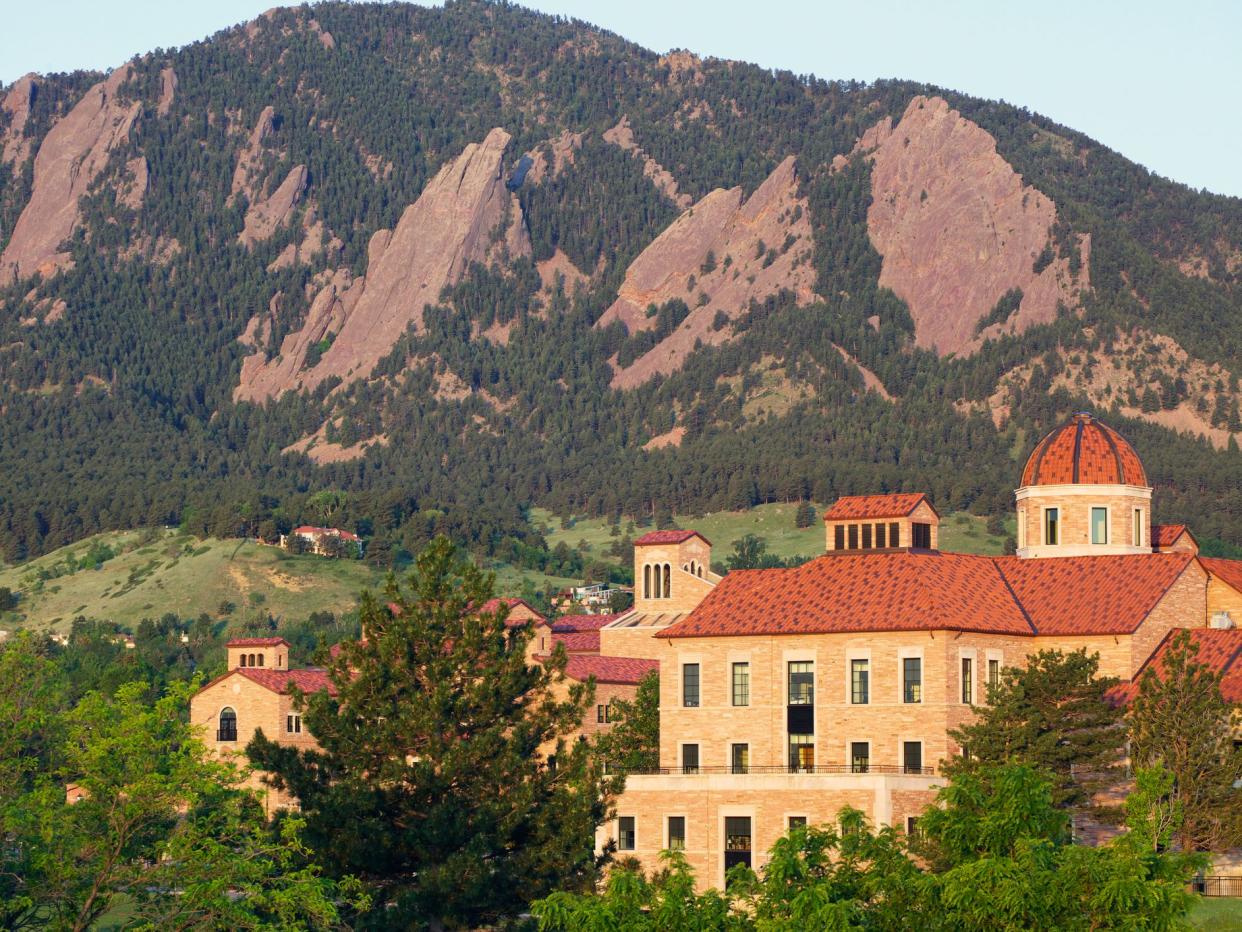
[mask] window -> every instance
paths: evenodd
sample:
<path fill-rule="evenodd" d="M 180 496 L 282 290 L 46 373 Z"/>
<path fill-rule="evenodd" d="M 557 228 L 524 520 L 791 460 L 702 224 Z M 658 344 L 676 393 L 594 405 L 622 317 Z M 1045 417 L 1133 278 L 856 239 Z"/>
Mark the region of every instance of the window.
<path fill-rule="evenodd" d="M 231 708 L 227 707 L 220 711 L 218 723 L 217 741 L 224 742 L 233 742 L 237 740 L 237 720 L 235 711 Z"/>
<path fill-rule="evenodd" d="M 988 659 L 988 685 L 994 687 L 1000 684 L 1000 661 L 997 659 Z"/>
<path fill-rule="evenodd" d="M 671 598 L 671 568 L 669 564 L 664 564 L 663 571 L 663 587 L 662 592 L 663 598 Z"/>
<path fill-rule="evenodd" d="M 882 523 L 875 524 L 875 547 L 878 549 L 886 549 L 886 525 Z"/>
<path fill-rule="evenodd" d="M 700 668 L 698 663 L 688 663 L 683 665 L 682 671 L 683 707 L 698 707 L 700 698 Z"/>
<path fill-rule="evenodd" d="M 789 772 L 814 772 L 814 741 L 812 735 L 805 735 L 789 734 Z"/>
<path fill-rule="evenodd" d="M 834 549 L 839 550 L 845 549 L 845 526 L 843 525 L 839 524 L 834 527 Z"/>
<path fill-rule="evenodd" d="M 1025 511 L 1020 510 L 1017 515 L 1017 547 L 1026 547 L 1026 516 Z"/>
<path fill-rule="evenodd" d="M 643 597 L 646 599 L 652 598 L 651 585 L 651 567 L 649 564 L 644 566 L 643 571 Z"/>
<path fill-rule="evenodd" d="M 906 835 L 912 838 L 918 836 L 918 818 L 913 816 L 908 816 L 906 819 Z"/>
<path fill-rule="evenodd" d="M 734 662 L 732 666 L 732 706 L 749 706 L 749 662 Z"/>
<path fill-rule="evenodd" d="M 870 523 L 862 525 L 862 549 L 872 549 L 872 531 L 873 527 Z"/>
<path fill-rule="evenodd" d="M 963 704 L 973 704 L 973 662 L 971 658 L 964 656 L 961 660 L 961 700 Z"/>
<path fill-rule="evenodd" d="M 792 830 L 797 827 L 805 827 L 807 824 L 807 816 L 788 816 L 788 829 Z"/>
<path fill-rule="evenodd" d="M 744 774 L 748 773 L 749 767 L 749 745 L 744 743 L 731 744 L 731 772 L 735 774 Z"/>
<path fill-rule="evenodd" d="M 726 872 L 737 864 L 751 865 L 752 831 L 750 817 L 725 817 L 725 838 L 724 867 Z"/>
<path fill-rule="evenodd" d="M 848 546 L 851 550 L 859 548 L 858 525 L 854 524 L 848 525 Z"/>
<path fill-rule="evenodd" d="M 870 742 L 851 742 L 850 747 L 850 770 L 854 773 L 865 773 L 869 772 L 870 746 Z"/>
<path fill-rule="evenodd" d="M 922 772 L 923 767 L 922 756 L 922 741 L 907 741 L 903 743 L 903 752 L 904 772 L 917 774 Z"/>
<path fill-rule="evenodd" d="M 261 653 L 257 655 L 257 666 L 264 667 L 265 655 Z"/>
<path fill-rule="evenodd" d="M 930 524 L 924 523 L 911 523 L 911 547 L 921 549 L 931 549 L 931 528 Z"/>
<path fill-rule="evenodd" d="M 1143 547 L 1143 514 L 1142 509 L 1134 509 L 1133 514 L 1133 545 L 1139 547 Z"/>
<path fill-rule="evenodd" d="M 602 704 L 597 706 L 597 723 L 605 723 L 605 708 Z"/>
<path fill-rule="evenodd" d="M 669 816 L 667 820 L 668 843 L 667 848 L 672 851 L 685 850 L 686 826 L 686 820 L 684 816 Z"/>
<path fill-rule="evenodd" d="M 1055 545 L 1059 544 L 1059 509 L 1054 507 L 1044 509 L 1044 545 Z"/>
<path fill-rule="evenodd" d="M 302 731 L 301 714 L 292 713 L 287 715 L 286 730 L 288 734 L 300 734 Z"/>
<path fill-rule="evenodd" d="M 690 774 L 697 774 L 699 771 L 699 745 L 697 744 L 682 744 L 682 767 L 683 773 Z"/>
<path fill-rule="evenodd" d="M 631 816 L 622 816 L 618 818 L 618 850 L 627 851 L 634 851 L 636 848 L 636 836 L 635 817 Z"/>
<path fill-rule="evenodd" d="M 241 654 L 239 657 L 239 667 L 247 667 L 247 655 Z"/>
<path fill-rule="evenodd" d="M 903 658 L 903 703 L 921 703 L 922 669 L 922 659 L 917 657 Z"/>
<path fill-rule="evenodd" d="M 850 661 L 851 675 L 851 704 L 869 704 L 869 659 L 854 659 Z"/>
<path fill-rule="evenodd" d="M 788 663 L 788 705 L 813 705 L 813 663 L 809 661 L 796 661 Z"/>
<path fill-rule="evenodd" d="M 896 521 L 889 524 L 888 538 L 889 542 L 889 547 L 895 548 L 900 546 L 900 524 Z"/>
<path fill-rule="evenodd" d="M 1091 544 L 1108 544 L 1108 509 L 1104 507 L 1093 506 L 1091 510 L 1090 518 Z"/>

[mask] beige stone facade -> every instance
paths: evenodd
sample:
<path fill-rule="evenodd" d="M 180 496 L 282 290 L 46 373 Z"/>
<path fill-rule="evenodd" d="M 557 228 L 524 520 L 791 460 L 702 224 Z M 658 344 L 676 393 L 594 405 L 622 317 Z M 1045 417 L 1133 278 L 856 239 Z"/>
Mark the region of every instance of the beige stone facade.
<path fill-rule="evenodd" d="M 1151 552 L 1151 489 L 1133 486 L 1064 484 L 1023 488 L 1016 491 L 1018 523 L 1018 555 L 1023 557 L 1080 556 Z M 1103 538 L 1092 536 L 1093 509 L 1103 509 Z M 1050 509 L 1056 510 L 1056 532 L 1051 538 L 1048 518 Z"/>

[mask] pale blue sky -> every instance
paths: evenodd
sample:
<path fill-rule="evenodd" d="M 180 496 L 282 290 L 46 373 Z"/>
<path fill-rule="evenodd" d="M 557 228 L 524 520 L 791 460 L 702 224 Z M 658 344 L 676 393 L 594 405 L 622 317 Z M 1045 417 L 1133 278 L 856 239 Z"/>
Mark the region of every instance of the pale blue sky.
<path fill-rule="evenodd" d="M 1025 106 L 1090 135 L 1162 175 L 1216 192 L 1242 197 L 1242 115 L 1237 98 L 1242 85 L 1242 2 L 1231 0 L 1035 0 L 851 0 L 731 2 L 724 0 L 529 0 L 525 5 L 590 21 L 657 51 L 680 48 L 833 79 L 910 78 Z M 259 14 L 275 0 L 2 0 L 4 29 L 0 33 L 0 81 L 7 83 L 24 73 L 113 67 L 136 53 L 181 45 Z"/>

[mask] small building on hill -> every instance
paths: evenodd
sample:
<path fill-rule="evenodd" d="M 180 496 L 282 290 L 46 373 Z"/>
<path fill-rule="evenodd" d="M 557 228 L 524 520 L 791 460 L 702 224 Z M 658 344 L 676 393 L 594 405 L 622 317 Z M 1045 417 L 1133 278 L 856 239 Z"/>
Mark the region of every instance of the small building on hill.
<path fill-rule="evenodd" d="M 363 554 L 363 542 L 356 534 L 337 528 L 330 528 L 311 526 L 301 526 L 294 529 L 288 534 L 280 537 L 279 546 L 286 550 L 299 550 L 321 556 L 337 558 L 361 558 Z"/>

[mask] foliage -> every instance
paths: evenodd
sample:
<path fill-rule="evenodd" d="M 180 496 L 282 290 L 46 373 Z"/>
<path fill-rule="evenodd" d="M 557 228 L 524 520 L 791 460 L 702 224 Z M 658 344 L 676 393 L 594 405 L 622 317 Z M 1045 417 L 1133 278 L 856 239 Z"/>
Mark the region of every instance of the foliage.
<path fill-rule="evenodd" d="M 975 721 L 950 731 L 950 736 L 970 753 L 948 764 L 949 771 L 968 772 L 977 767 L 1004 763 L 1023 763 L 1041 769 L 1053 779 L 1053 801 L 1058 808 L 1078 809 L 1091 808 L 1093 793 L 1116 782 L 1125 739 L 1121 711 L 1108 697 L 1108 691 L 1116 685 L 1116 678 L 1098 677 L 1099 654 L 1087 656 L 1085 649 L 1069 653 L 1044 650 L 1031 657 L 1026 665 L 1003 669 L 999 683 L 988 688 L 987 704 L 976 708 Z"/>
<path fill-rule="evenodd" d="M 1238 721 L 1237 707 L 1221 695 L 1221 676 L 1198 659 L 1198 645 L 1186 631 L 1177 632 L 1163 654 L 1157 671 L 1152 664 L 1142 676 L 1127 715 L 1132 760 L 1139 766 L 1162 766 L 1173 780 L 1169 798 L 1181 813 L 1180 826 L 1175 836 L 1183 851 L 1220 851 L 1242 844 L 1242 801 L 1235 787 L 1242 778 L 1242 750 L 1233 743 Z"/>
<path fill-rule="evenodd" d="M 606 763 L 609 775 L 620 777 L 614 792 L 619 794 L 623 788 L 623 778 L 627 773 L 649 771 L 659 768 L 659 704 L 660 688 L 658 671 L 651 671 L 639 681 L 634 700 L 618 698 L 612 700 L 612 728 L 596 739 L 594 752 L 597 758 Z"/>
<path fill-rule="evenodd" d="M 560 885 L 588 885 L 594 877 L 593 831 L 605 811 L 599 775 L 583 742 L 566 747 L 564 739 L 578 727 L 592 698 L 592 689 L 564 680 L 565 652 L 559 645 L 547 664 L 526 665 L 525 647 L 532 634 L 528 626 L 507 627 L 504 607 L 491 614 L 479 610 L 491 597 L 491 580 L 440 537 L 421 553 L 404 587 L 391 578 L 382 602 L 365 595 L 360 612 L 364 639 L 346 644 L 328 667 L 334 690 L 298 697 L 307 727 L 317 737 L 318 751 L 279 746 L 258 732 L 247 750 L 253 762 L 300 800 L 308 842 L 336 874 L 357 876 L 373 896 L 376 908 L 361 922 L 366 926 L 404 928 L 424 923 L 472 927 L 513 916 L 525 902 Z"/>

